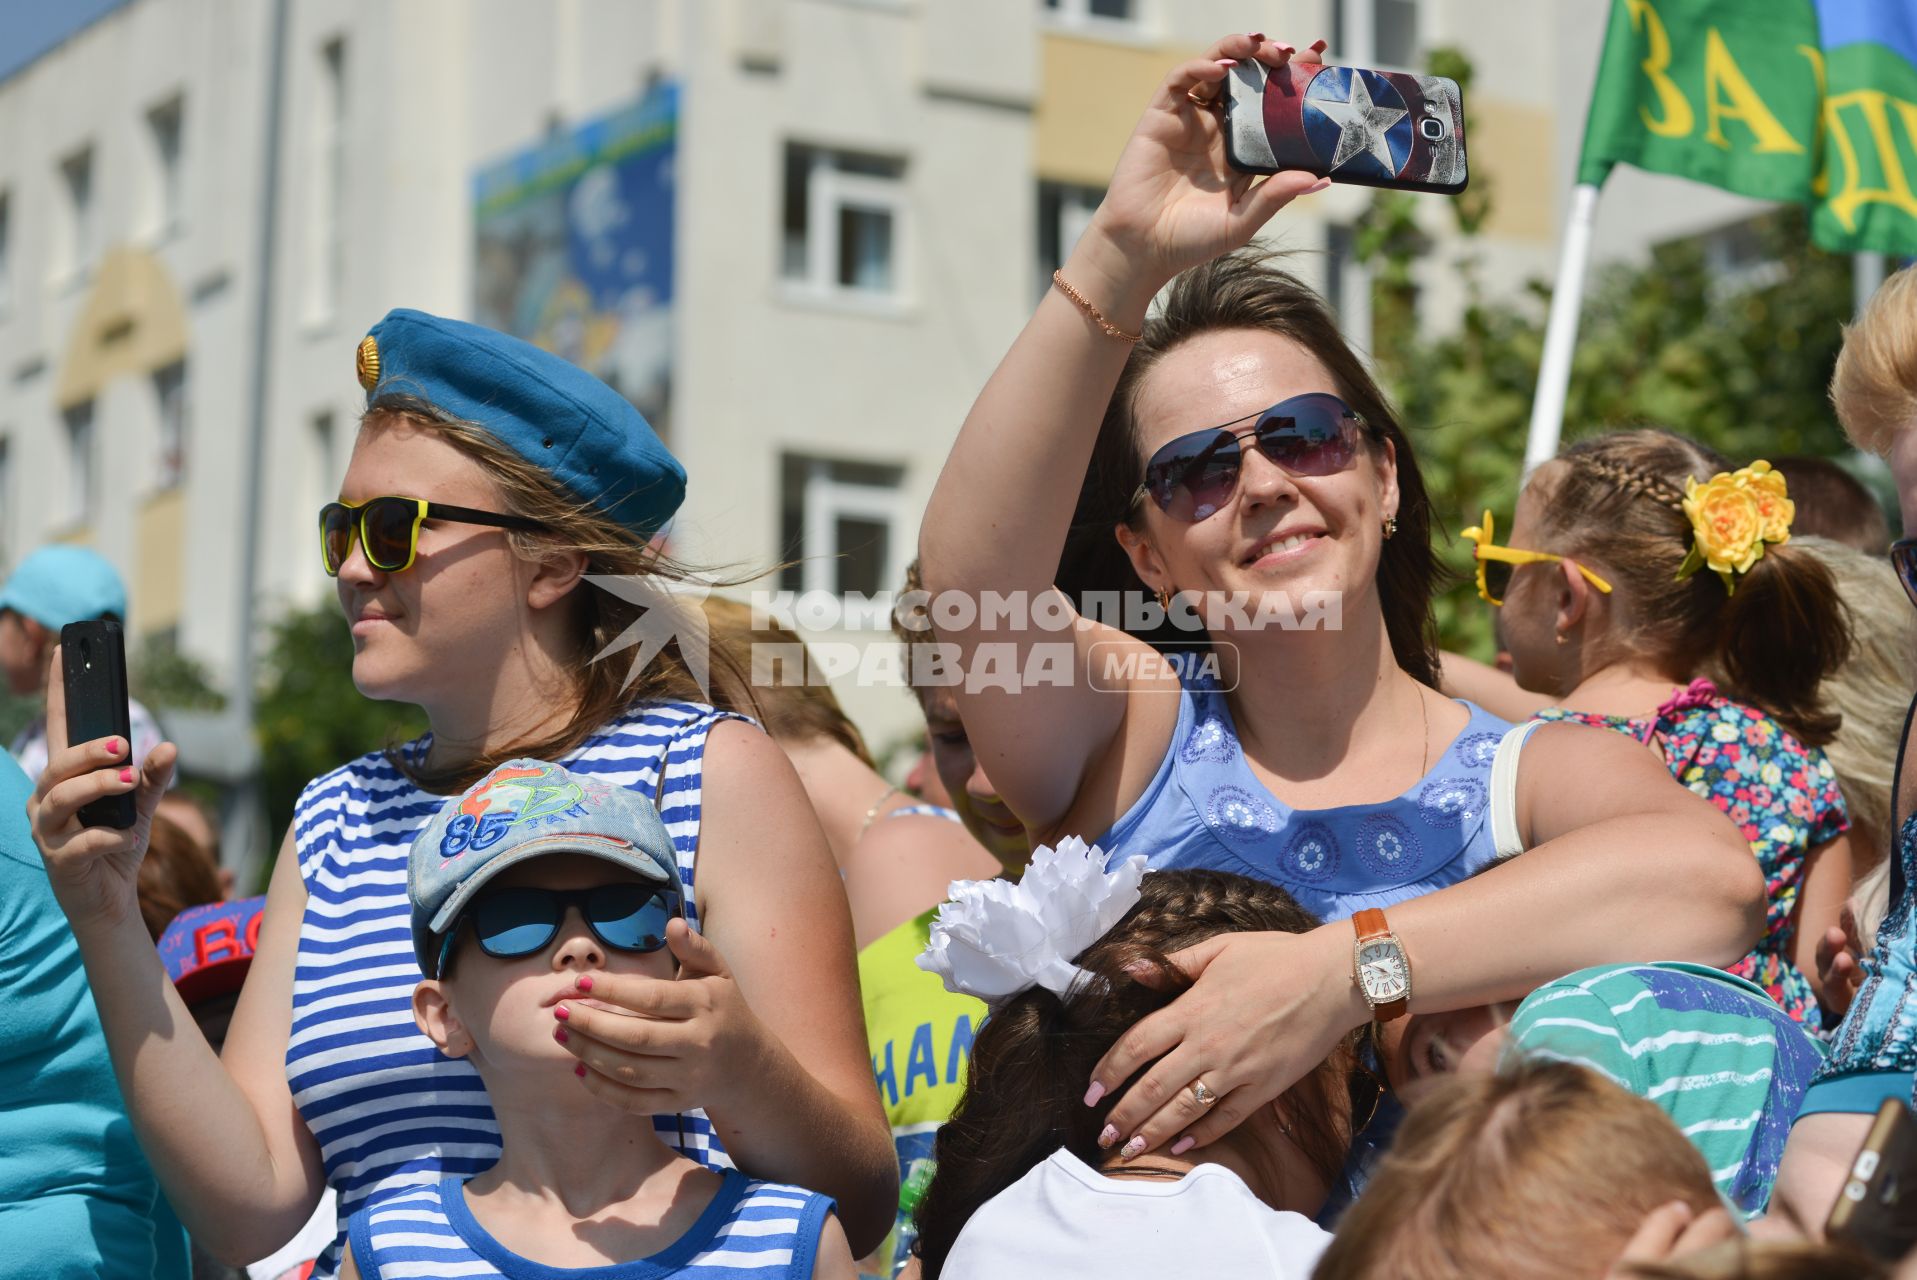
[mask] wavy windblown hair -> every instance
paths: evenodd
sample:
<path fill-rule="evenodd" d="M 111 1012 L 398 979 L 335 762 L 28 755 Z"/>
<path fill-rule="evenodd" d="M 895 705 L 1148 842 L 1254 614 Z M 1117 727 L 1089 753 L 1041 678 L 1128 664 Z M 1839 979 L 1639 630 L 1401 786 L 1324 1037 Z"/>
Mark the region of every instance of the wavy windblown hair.
<path fill-rule="evenodd" d="M 1153 872 L 1142 878 L 1140 903 L 1076 961 L 1103 981 L 1084 983 L 1064 1001 L 1043 987 L 1027 990 L 993 1011 L 974 1041 L 964 1097 L 936 1139 L 936 1173 L 917 1211 L 918 1238 L 915 1246 L 926 1280 L 936 1280 L 963 1226 L 979 1208 L 1062 1147 L 1095 1168 L 1109 1158 L 1095 1141 L 1122 1087 L 1095 1107 L 1084 1106 L 1084 1090 L 1098 1061 L 1134 1023 L 1167 1004 L 1191 984 L 1168 958 L 1171 953 L 1223 933 L 1269 931 L 1304 934 L 1318 921 L 1277 886 L 1227 873 L 1184 870 Z M 1372 1078 L 1358 1067 L 1359 1032 L 1352 1032 L 1317 1069 L 1280 1097 L 1293 1137 L 1328 1184 L 1335 1180 L 1349 1147 L 1353 1092 L 1364 1090 Z M 1141 964 L 1159 976 L 1162 991 L 1135 980 L 1127 968 Z"/>
<path fill-rule="evenodd" d="M 647 575 L 665 580 L 692 581 L 696 571 L 671 559 L 595 507 L 565 490 L 550 472 L 520 457 L 479 424 L 448 417 L 428 402 L 406 398 L 385 401 L 362 416 L 361 430 L 376 430 L 400 423 L 438 436 L 481 465 L 499 494 L 502 511 L 544 523 L 544 531 L 504 530 L 513 553 L 531 561 L 562 552 L 584 553 L 591 574 L 626 576 Z M 470 786 L 499 764 L 514 758 L 560 759 L 629 708 L 649 701 L 706 701 L 675 640 L 628 683 L 628 661 L 593 661 L 640 616 L 642 607 L 588 583 L 583 583 L 571 594 L 577 637 L 572 713 L 561 729 L 536 740 L 507 744 L 459 766 L 429 769 L 400 743 L 388 744 L 386 757 L 415 784 L 433 793 L 450 794 Z M 715 648 L 710 657 L 711 702 L 751 716 L 755 709 L 748 673 L 737 669 L 725 651 Z M 735 586 L 750 578 L 716 582 L 700 577 L 708 585 Z"/>

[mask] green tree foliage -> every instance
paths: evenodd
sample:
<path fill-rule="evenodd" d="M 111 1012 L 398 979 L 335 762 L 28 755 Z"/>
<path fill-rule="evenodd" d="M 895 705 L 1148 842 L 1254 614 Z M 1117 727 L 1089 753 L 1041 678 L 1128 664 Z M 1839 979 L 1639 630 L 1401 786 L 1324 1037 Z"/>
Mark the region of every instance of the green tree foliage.
<path fill-rule="evenodd" d="M 427 729 L 423 713 L 411 705 L 376 702 L 361 695 L 352 683 L 353 646 L 349 630 L 335 605 L 286 613 L 273 626 L 264 663 L 264 680 L 255 720 L 262 755 L 269 829 L 278 833 L 290 825 L 295 802 L 305 783 L 368 751 L 416 736 Z"/>
<path fill-rule="evenodd" d="M 1825 391 L 1852 307 L 1850 260 L 1812 248 L 1804 211 L 1781 207 L 1737 229 L 1737 271 L 1714 270 L 1704 237 L 1657 246 L 1647 263 L 1610 265 L 1597 271 L 1585 295 L 1564 424 L 1564 441 L 1647 422 L 1690 434 L 1738 462 L 1791 454 L 1844 455 L 1849 449 L 1829 407 Z M 1374 275 L 1373 344 L 1377 369 L 1398 404 L 1430 490 L 1443 558 L 1460 577 L 1437 605 L 1444 646 L 1489 658 L 1492 610 L 1474 594 L 1469 547 L 1454 536 L 1490 506 L 1506 527 L 1516 498 L 1551 288 L 1537 280 L 1518 298 L 1486 298 L 1481 285 L 1478 238 L 1491 212 L 1493 191 L 1476 173 L 1464 198 L 1379 192 L 1358 228 L 1357 249 Z M 1418 318 L 1416 274 L 1435 246 L 1422 224 L 1431 201 L 1444 204 L 1459 246 L 1441 266 L 1462 280 L 1467 304 L 1456 326 L 1432 332 Z M 1470 65 L 1456 50 L 1433 52 L 1432 70 L 1469 86 Z"/>

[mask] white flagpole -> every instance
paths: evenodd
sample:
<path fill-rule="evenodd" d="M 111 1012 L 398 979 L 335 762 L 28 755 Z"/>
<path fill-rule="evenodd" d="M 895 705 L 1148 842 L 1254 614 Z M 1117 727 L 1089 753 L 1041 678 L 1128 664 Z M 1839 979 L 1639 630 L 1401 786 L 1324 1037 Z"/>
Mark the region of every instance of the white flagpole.
<path fill-rule="evenodd" d="M 1579 322 L 1581 302 L 1600 187 L 1591 183 L 1575 185 L 1549 317 L 1524 462 L 1525 476 L 1557 453 Z"/>

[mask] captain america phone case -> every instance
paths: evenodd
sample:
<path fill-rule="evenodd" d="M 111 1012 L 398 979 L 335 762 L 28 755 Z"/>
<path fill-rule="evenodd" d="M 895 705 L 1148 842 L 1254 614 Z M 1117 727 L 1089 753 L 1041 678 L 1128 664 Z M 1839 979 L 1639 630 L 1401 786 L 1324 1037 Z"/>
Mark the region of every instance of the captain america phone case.
<path fill-rule="evenodd" d="M 1344 183 L 1453 195 L 1465 190 L 1468 179 L 1461 94 L 1453 79 L 1293 61 L 1275 69 L 1248 59 L 1230 69 L 1225 99 L 1227 152 L 1234 169 L 1263 174 L 1302 169 Z"/>

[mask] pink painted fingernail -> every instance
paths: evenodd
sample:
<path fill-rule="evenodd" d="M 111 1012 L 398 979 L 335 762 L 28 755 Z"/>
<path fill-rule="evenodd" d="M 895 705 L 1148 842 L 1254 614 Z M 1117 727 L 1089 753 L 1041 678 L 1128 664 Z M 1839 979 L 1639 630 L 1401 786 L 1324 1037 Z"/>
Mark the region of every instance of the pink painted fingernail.
<path fill-rule="evenodd" d="M 559 1020 L 563 1022 L 569 1018 L 569 1010 L 563 1004 L 554 1007 L 554 1016 Z"/>
<path fill-rule="evenodd" d="M 1295 53 L 1295 47 L 1288 44 L 1280 44 L 1276 46 L 1280 51 L 1286 54 L 1290 54 Z"/>
<path fill-rule="evenodd" d="M 1239 64 L 1236 59 L 1218 59 L 1216 65 L 1227 70 Z"/>
<path fill-rule="evenodd" d="M 122 783 L 131 783 L 134 779 L 134 774 L 132 768 L 124 768 L 119 771 L 119 778 Z"/>
<path fill-rule="evenodd" d="M 1084 1105 L 1088 1107 L 1095 1106 L 1105 1093 L 1105 1087 L 1100 1083 L 1095 1081 L 1089 1087 L 1084 1097 Z"/>
<path fill-rule="evenodd" d="M 106 744 L 106 749 L 110 755 L 116 757 L 121 754 L 121 747 L 120 740 L 116 737 L 108 740 Z"/>
<path fill-rule="evenodd" d="M 575 1065 L 574 1074 L 578 1077 L 583 1079 L 587 1073 L 587 1069 L 584 1063 L 579 1063 Z"/>
<path fill-rule="evenodd" d="M 568 1034 L 564 1026 L 555 1027 L 554 1034 L 555 1040 L 561 1043 L 565 1043 L 568 1039 Z"/>
<path fill-rule="evenodd" d="M 1310 48 L 1316 52 L 1323 52 L 1327 47 L 1327 41 L 1320 39 L 1313 42 Z"/>
<path fill-rule="evenodd" d="M 1181 1155 L 1195 1146 L 1195 1139 L 1188 1135 L 1178 1140 L 1170 1149 L 1170 1155 L 1175 1156 Z"/>
<path fill-rule="evenodd" d="M 594 983 L 590 976 L 581 976 L 577 980 L 575 985 L 580 992 L 585 993 L 590 992 Z"/>
<path fill-rule="evenodd" d="M 1316 193 L 1325 190 L 1333 185 L 1332 180 L 1328 178 L 1321 178 L 1318 182 L 1306 190 L 1306 194 Z"/>
<path fill-rule="evenodd" d="M 1120 1159 L 1128 1162 L 1144 1152 L 1146 1143 L 1141 1134 L 1130 1139 L 1120 1151 Z"/>
<path fill-rule="evenodd" d="M 1097 1145 L 1102 1149 L 1108 1149 L 1118 1140 L 1119 1133 L 1115 1126 L 1108 1124 L 1101 1130 L 1097 1140 Z"/>
<path fill-rule="evenodd" d="M 1249 33 L 1249 38 L 1253 39 L 1256 42 L 1263 42 L 1266 38 L 1265 33 Z"/>

